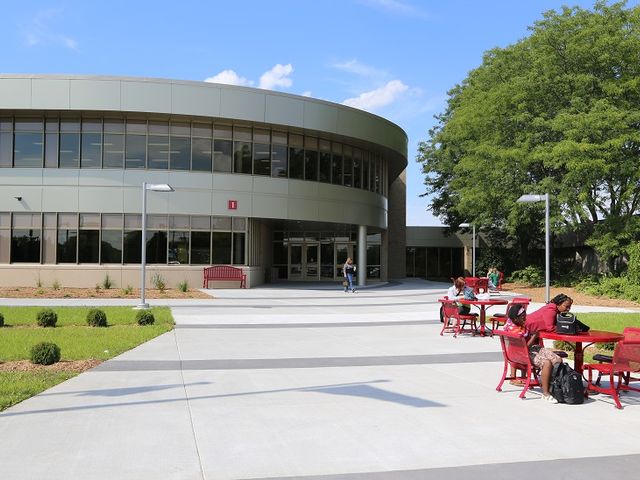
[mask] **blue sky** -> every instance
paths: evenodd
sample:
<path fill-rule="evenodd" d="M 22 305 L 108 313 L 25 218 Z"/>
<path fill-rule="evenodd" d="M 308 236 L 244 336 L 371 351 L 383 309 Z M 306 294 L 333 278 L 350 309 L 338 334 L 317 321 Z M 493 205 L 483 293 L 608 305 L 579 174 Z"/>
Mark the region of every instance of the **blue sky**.
<path fill-rule="evenodd" d="M 162 1 L 111 0 L 105 1 L 37 1 L 2 2 L 0 73 L 56 73 L 154 77 L 239 84 L 310 96 L 363 109 L 387 118 L 402 127 L 409 136 L 409 165 L 407 171 L 407 225 L 440 225 L 439 220 L 426 211 L 427 199 L 418 197 L 424 190 L 422 173 L 415 159 L 418 142 L 426 139 L 428 130 L 434 123 L 433 115 L 444 110 L 447 91 L 465 78 L 467 72 L 481 64 L 483 52 L 494 47 L 504 47 L 528 35 L 527 27 L 542 17 L 542 12 L 566 5 L 590 8 L 594 1 L 513 0 L 260 0 Z M 639 0 L 631 0 L 627 5 L 636 5 Z"/>

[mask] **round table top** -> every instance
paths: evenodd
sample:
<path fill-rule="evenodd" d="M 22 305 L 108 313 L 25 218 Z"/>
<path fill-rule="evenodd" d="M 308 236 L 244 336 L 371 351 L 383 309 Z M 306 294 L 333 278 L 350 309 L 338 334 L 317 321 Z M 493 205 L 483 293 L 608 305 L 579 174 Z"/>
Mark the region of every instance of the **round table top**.
<path fill-rule="evenodd" d="M 475 305 L 504 305 L 508 304 L 508 300 L 504 299 L 499 299 L 495 298 L 493 299 L 484 299 L 472 300 L 462 299 L 456 300 L 464 304 Z"/>
<path fill-rule="evenodd" d="M 584 332 L 574 335 L 542 331 L 538 332 L 541 338 L 571 342 L 586 342 L 590 343 L 613 342 L 621 341 L 624 337 L 624 334 L 619 333 L 595 330 L 589 330 L 588 332 Z"/>

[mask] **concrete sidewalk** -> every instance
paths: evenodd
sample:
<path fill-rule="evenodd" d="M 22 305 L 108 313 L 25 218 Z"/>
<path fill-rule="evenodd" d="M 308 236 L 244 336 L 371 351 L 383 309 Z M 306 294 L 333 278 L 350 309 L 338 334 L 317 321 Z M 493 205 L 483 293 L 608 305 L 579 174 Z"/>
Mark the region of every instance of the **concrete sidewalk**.
<path fill-rule="evenodd" d="M 623 395 L 624 411 L 616 410 L 609 396 L 599 395 L 578 406 L 543 403 L 536 389 L 521 401 L 514 386 L 495 392 L 502 369 L 502 358 L 497 338 L 439 336 L 438 299 L 449 286 L 416 280 L 364 289 L 355 295 L 321 285 L 268 286 L 247 290 L 215 290 L 215 300 L 170 301 L 177 324 L 175 330 L 0 413 L 0 479 L 197 479 L 288 478 L 357 479 L 567 478 L 635 476 L 640 469 L 640 395 Z"/>

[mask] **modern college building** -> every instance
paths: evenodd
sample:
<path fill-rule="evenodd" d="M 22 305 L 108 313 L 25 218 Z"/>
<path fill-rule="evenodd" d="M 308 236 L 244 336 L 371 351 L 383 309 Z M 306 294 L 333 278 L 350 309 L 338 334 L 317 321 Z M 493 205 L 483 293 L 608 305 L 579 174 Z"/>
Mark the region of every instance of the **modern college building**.
<path fill-rule="evenodd" d="M 200 286 L 204 265 L 232 264 L 246 271 L 249 286 L 271 281 L 339 281 L 342 266 L 348 255 L 356 259 L 359 284 L 406 276 L 405 171 L 407 164 L 407 136 L 400 127 L 376 115 L 331 102 L 266 90 L 198 82 L 132 78 L 46 75 L 0 75 L 0 286 L 62 285 L 84 287 L 100 284 L 108 273 L 115 286 L 138 285 L 143 243 L 150 280 L 154 273 L 162 276 L 170 287 L 186 279 L 190 286 Z M 147 237 L 142 239 L 142 183 L 171 185 L 175 192 L 147 191 Z"/>

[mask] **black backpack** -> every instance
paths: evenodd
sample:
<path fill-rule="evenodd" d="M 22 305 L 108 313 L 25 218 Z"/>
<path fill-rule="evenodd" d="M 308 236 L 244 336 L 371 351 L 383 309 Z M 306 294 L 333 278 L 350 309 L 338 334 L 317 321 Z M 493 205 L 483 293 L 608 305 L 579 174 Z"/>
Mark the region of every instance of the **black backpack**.
<path fill-rule="evenodd" d="M 584 403 L 584 393 L 585 389 L 581 375 L 565 363 L 560 363 L 553 366 L 552 378 L 550 386 L 550 392 L 559 403 L 576 404 L 580 404 Z"/>

